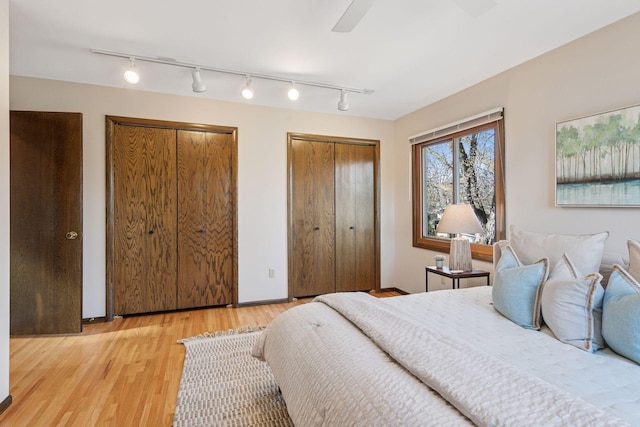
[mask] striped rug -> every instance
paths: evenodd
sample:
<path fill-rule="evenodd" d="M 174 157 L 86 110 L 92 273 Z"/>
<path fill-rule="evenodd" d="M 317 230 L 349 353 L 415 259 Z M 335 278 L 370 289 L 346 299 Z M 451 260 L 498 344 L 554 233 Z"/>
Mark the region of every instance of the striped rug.
<path fill-rule="evenodd" d="M 178 341 L 186 346 L 186 353 L 175 410 L 173 423 L 173 427 L 196 426 L 293 426 L 286 410 L 286 406 L 269 366 L 251 356 L 251 350 L 260 332 L 255 328 L 211 334 L 206 334 Z"/>

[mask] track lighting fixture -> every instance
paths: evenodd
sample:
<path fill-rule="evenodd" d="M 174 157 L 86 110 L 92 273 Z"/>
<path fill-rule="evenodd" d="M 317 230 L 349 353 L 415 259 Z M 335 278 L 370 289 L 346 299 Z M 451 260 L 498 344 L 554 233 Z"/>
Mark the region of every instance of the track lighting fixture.
<path fill-rule="evenodd" d="M 129 57 L 130 65 L 128 69 L 124 72 L 124 78 L 127 83 L 132 84 L 137 84 L 139 81 L 139 75 L 136 69 L 135 64 L 135 58 L 133 57 Z"/>
<path fill-rule="evenodd" d="M 347 96 L 347 92 L 345 90 L 341 90 L 339 103 L 338 104 L 338 110 L 343 111 L 348 111 L 349 109 L 349 104 Z"/>
<path fill-rule="evenodd" d="M 246 99 L 253 99 L 254 93 L 252 79 L 257 79 L 274 81 L 278 82 L 289 83 L 288 98 L 296 101 L 299 97 L 299 92 L 296 86 L 302 85 L 340 91 L 340 100 L 338 104 L 338 109 L 342 111 L 347 111 L 349 107 L 347 96 L 348 92 L 366 95 L 372 94 L 374 90 L 351 88 L 317 82 L 296 80 L 295 82 L 288 78 L 270 75 L 249 73 L 242 71 L 224 69 L 195 64 L 176 61 L 175 59 L 162 57 L 149 57 L 95 49 L 91 49 L 93 53 L 129 59 L 130 65 L 124 75 L 125 80 L 129 83 L 134 84 L 138 83 L 139 77 L 135 65 L 136 60 L 186 68 L 191 69 L 193 81 L 192 86 L 192 90 L 197 93 L 206 92 L 206 86 L 202 81 L 200 73 L 201 70 L 245 77 L 245 85 L 242 90 L 242 96 Z"/>
<path fill-rule="evenodd" d="M 299 92 L 295 86 L 294 82 L 292 82 L 289 90 L 288 91 L 288 98 L 293 101 L 296 101 L 299 97 Z"/>
<path fill-rule="evenodd" d="M 192 88 L 193 92 L 200 93 L 204 92 L 207 90 L 206 85 L 202 82 L 200 73 L 200 69 L 201 68 L 197 67 L 191 72 L 193 81 L 192 86 Z"/>
<path fill-rule="evenodd" d="M 253 86 L 251 80 L 251 78 L 247 75 L 246 74 L 245 81 L 245 85 L 243 88 L 241 93 L 243 97 L 244 98 L 248 100 L 252 99 L 254 97 L 254 93 Z"/>

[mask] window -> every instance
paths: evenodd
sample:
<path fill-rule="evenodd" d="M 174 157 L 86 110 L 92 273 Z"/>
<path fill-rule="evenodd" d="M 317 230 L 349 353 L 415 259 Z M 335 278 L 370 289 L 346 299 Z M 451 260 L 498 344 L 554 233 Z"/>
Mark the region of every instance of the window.
<path fill-rule="evenodd" d="M 444 252 L 449 252 L 449 235 L 436 233 L 436 229 L 445 207 L 450 204 L 471 204 L 483 228 L 483 233 L 475 235 L 465 235 L 471 242 L 473 258 L 492 262 L 492 244 L 496 241 L 504 238 L 504 209 L 503 158 L 504 148 L 502 108 L 470 118 L 411 138 L 412 148 L 414 216 L 413 239 L 414 246 Z"/>

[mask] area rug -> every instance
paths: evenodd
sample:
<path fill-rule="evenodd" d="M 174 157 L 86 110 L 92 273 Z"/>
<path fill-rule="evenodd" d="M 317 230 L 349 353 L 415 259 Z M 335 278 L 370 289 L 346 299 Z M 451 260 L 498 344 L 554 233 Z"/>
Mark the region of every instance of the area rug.
<path fill-rule="evenodd" d="M 267 363 L 259 361 L 251 356 L 251 350 L 260 332 L 255 328 L 203 335 L 178 341 L 186 346 L 186 354 L 177 399 L 173 423 L 173 427 L 196 426 L 294 426 L 286 411 L 286 406 L 272 373 Z"/>

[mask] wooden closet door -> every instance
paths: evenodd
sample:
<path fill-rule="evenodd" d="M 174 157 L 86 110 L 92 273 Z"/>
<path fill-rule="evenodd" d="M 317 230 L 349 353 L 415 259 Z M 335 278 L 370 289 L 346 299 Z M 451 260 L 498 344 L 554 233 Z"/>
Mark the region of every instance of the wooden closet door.
<path fill-rule="evenodd" d="M 234 198 L 232 184 L 232 135 L 193 131 L 178 131 L 178 308 L 185 308 L 228 304 L 232 304 L 233 264 L 233 202 Z"/>
<path fill-rule="evenodd" d="M 167 310 L 176 308 L 176 172 L 176 130 L 147 127 L 116 125 L 114 131 L 113 163 L 114 231 L 114 303 L 115 313 L 120 315 Z"/>
<path fill-rule="evenodd" d="M 291 195 L 290 206 L 291 228 L 289 266 L 291 286 L 293 297 L 300 297 L 335 292 L 335 250 L 334 167 L 334 144 L 330 143 L 296 140 L 292 140 L 290 148 L 291 163 L 290 178 L 290 191 Z"/>
<path fill-rule="evenodd" d="M 335 152 L 336 224 L 336 292 L 350 291 L 371 290 L 376 288 L 375 225 L 375 194 L 374 175 L 375 147 L 370 145 L 336 144 Z"/>

